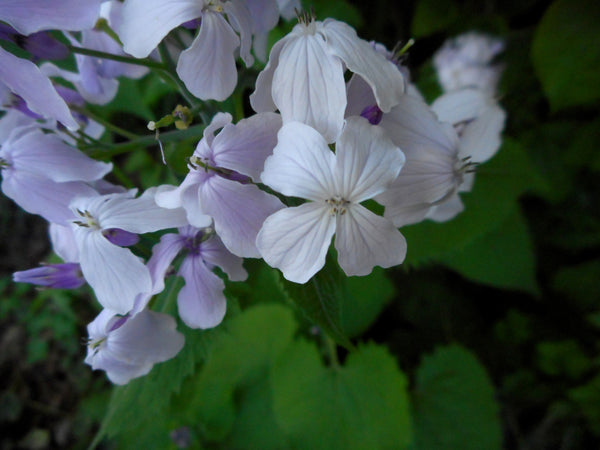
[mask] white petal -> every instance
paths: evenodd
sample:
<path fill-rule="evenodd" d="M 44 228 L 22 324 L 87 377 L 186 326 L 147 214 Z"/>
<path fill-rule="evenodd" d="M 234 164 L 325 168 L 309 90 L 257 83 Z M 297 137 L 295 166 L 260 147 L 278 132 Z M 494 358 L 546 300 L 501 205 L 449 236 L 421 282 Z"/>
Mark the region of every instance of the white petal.
<path fill-rule="evenodd" d="M 190 327 L 204 329 L 215 327 L 221 322 L 226 312 L 226 299 L 223 293 L 225 286 L 223 280 L 209 270 L 200 257 L 187 256 L 183 261 L 179 271 L 180 275 L 184 277 L 186 283 L 179 293 L 177 301 L 179 314 L 184 323 Z"/>
<path fill-rule="evenodd" d="M 264 223 L 257 237 L 257 246 L 264 260 L 271 266 L 280 269 L 286 279 L 298 283 L 305 283 L 324 266 L 326 254 L 335 230 L 335 216 L 331 214 L 326 204 L 309 202 L 300 206 L 281 210 L 269 217 Z"/>
<path fill-rule="evenodd" d="M 177 66 L 177 73 L 191 93 L 203 100 L 212 99 L 220 101 L 225 100 L 233 91 L 237 82 L 237 71 L 235 63 L 234 51 L 239 45 L 239 39 L 230 26 L 221 14 L 208 11 L 203 14 L 199 34 L 188 49 L 181 53 Z"/>
<path fill-rule="evenodd" d="M 501 143 L 501 133 L 503 129 L 506 116 L 505 112 L 497 105 L 491 105 L 483 113 L 465 127 L 460 139 L 459 158 L 470 156 L 472 162 L 484 162 L 491 158 L 499 150 Z"/>
<path fill-rule="evenodd" d="M 53 251 L 66 262 L 79 262 L 79 257 L 77 244 L 71 226 L 65 226 L 54 223 L 49 223 L 49 234 Z"/>
<path fill-rule="evenodd" d="M 99 230 L 89 230 L 73 224 L 74 233 L 79 249 L 81 269 L 85 279 L 94 290 L 98 300 L 101 305 L 120 314 L 127 314 L 132 308 L 136 297 L 139 293 L 150 292 L 152 285 L 149 272 L 145 265 L 130 250 L 111 244 L 102 234 Z"/>
<path fill-rule="evenodd" d="M 376 264 L 384 268 L 391 267 L 402 263 L 406 255 L 406 241 L 402 235 L 389 220 L 376 215 L 360 205 L 350 205 L 345 214 L 338 215 L 335 245 L 338 252 L 338 260 L 341 267 L 348 276 L 361 276 L 369 274 Z"/>
<path fill-rule="evenodd" d="M 278 133 L 278 142 L 271 157 L 267 158 L 261 180 L 276 191 L 288 196 L 294 196 L 314 200 L 326 200 L 336 193 L 334 178 L 335 156 L 323 138 L 316 130 L 302 123 L 293 122 L 284 125 Z"/>
<path fill-rule="evenodd" d="M 183 206 L 186 212 L 186 217 L 189 224 L 197 228 L 203 228 L 211 226 L 213 222 L 212 217 L 207 214 L 202 208 L 200 202 L 200 192 L 201 184 L 190 187 L 183 192 L 182 197 Z"/>
<path fill-rule="evenodd" d="M 364 79 L 355 74 L 351 78 L 347 84 L 347 99 L 346 116 L 359 116 L 366 107 L 372 106 L 377 103 L 373 93 L 372 89 Z"/>
<path fill-rule="evenodd" d="M 450 220 L 464 210 L 464 205 L 461 200 L 458 194 L 456 193 L 446 201 L 442 203 L 431 208 L 426 217 L 437 222 L 444 222 Z"/>
<path fill-rule="evenodd" d="M 153 51 L 164 37 L 173 29 L 185 22 L 202 16 L 203 1 L 193 0 L 173 0 L 169 1 L 159 0 L 128 0 L 123 7 L 123 19 L 120 27 L 116 30 L 124 46 L 124 51 L 138 58 L 146 57 Z"/>
<path fill-rule="evenodd" d="M 254 62 L 254 59 L 250 52 L 252 43 L 253 21 L 250 12 L 247 6 L 247 0 L 231 0 L 223 3 L 223 10 L 227 15 L 228 19 L 232 26 L 240 35 L 240 56 L 246 65 L 246 67 L 252 66 Z"/>
<path fill-rule="evenodd" d="M 278 108 L 273 101 L 272 89 L 272 85 L 274 73 L 279 63 L 280 52 L 288 40 L 291 39 L 289 34 L 275 43 L 271 49 L 268 62 L 264 69 L 259 74 L 257 78 L 255 90 L 250 96 L 250 103 L 255 112 L 268 112 L 273 111 Z"/>
<path fill-rule="evenodd" d="M 114 197 L 103 203 L 102 208 L 97 212 L 99 222 L 103 229 L 118 228 L 134 233 L 145 233 L 170 228 L 175 228 L 187 225 L 187 220 L 185 210 L 181 208 L 172 209 L 162 208 L 157 205 L 154 199 L 156 188 L 151 188 L 138 198 L 134 199 L 118 197 Z"/>
<path fill-rule="evenodd" d="M 281 52 L 278 65 L 274 73 L 272 87 L 273 99 L 282 116 L 283 122 L 298 121 L 306 124 L 318 130 L 330 144 L 335 141 L 342 129 L 346 102 L 345 84 L 341 59 L 331 55 L 323 38 L 319 33 L 313 34 L 302 33 L 287 41 Z"/>
<path fill-rule="evenodd" d="M 249 176 L 257 183 L 260 179 L 260 175 L 263 169 L 266 158 L 272 154 L 277 141 L 277 133 L 281 126 L 281 117 L 277 114 L 266 112 L 254 115 L 246 119 L 241 120 L 234 126 L 226 126 L 213 142 L 213 157 L 216 164 L 220 167 L 236 171 L 242 174 Z"/>
<path fill-rule="evenodd" d="M 218 112 L 211 120 L 210 124 L 204 129 L 203 134 L 203 139 L 210 149 L 212 147 L 212 143 L 215 137 L 215 132 L 220 129 L 224 127 L 232 122 L 232 116 L 228 113 Z"/>
<path fill-rule="evenodd" d="M 494 101 L 485 93 L 477 89 L 467 88 L 448 92 L 439 97 L 432 103 L 431 107 L 441 121 L 450 123 L 454 125 L 464 122 L 473 120 L 475 118 L 490 105 Z"/>
<path fill-rule="evenodd" d="M 382 111 L 387 112 L 398 103 L 404 92 L 404 82 L 402 74 L 394 64 L 386 59 L 382 54 L 378 53 L 370 43 L 359 38 L 354 30 L 348 24 L 331 19 L 326 19 L 323 24 L 323 32 L 326 37 L 328 46 L 334 54 L 341 58 L 349 70 L 361 76 L 372 87 L 377 103 Z"/>
<path fill-rule="evenodd" d="M 363 117 L 350 117 L 347 121 L 343 132 L 336 145 L 336 179 L 338 186 L 337 192 L 346 200 L 356 203 L 369 199 L 382 192 L 395 180 L 405 161 L 404 155 L 397 146 L 395 146 L 387 136 L 383 128 L 372 125 Z"/>

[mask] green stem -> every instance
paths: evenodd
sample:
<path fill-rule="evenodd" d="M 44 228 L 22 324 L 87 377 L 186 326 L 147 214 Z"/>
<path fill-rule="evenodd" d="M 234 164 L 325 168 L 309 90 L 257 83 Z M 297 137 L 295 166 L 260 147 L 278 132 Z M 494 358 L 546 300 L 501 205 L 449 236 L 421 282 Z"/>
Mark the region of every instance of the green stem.
<path fill-rule="evenodd" d="M 147 58 L 141 59 L 94 50 L 76 46 L 68 45 L 69 50 L 75 53 L 98 58 L 112 60 L 125 63 L 143 66 L 154 69 L 163 70 L 167 69 L 164 64 Z"/>
<path fill-rule="evenodd" d="M 157 145 L 156 139 L 154 135 L 149 135 L 136 138 L 128 142 L 113 145 L 110 149 L 93 151 L 88 154 L 93 158 L 101 158 L 110 157 L 138 149 L 140 146 L 145 147 L 152 145 Z M 164 143 L 172 142 L 190 138 L 201 138 L 205 127 L 202 125 L 197 125 L 184 130 L 175 130 L 160 134 L 160 140 Z"/>
<path fill-rule="evenodd" d="M 337 346 L 335 342 L 329 336 L 322 332 L 325 345 L 329 358 L 332 367 L 336 370 L 340 369 L 340 365 L 337 353 Z"/>
<path fill-rule="evenodd" d="M 72 109 L 88 117 L 102 125 L 107 129 L 121 136 L 131 140 L 138 139 L 140 136 L 134 133 L 130 132 L 111 123 L 96 114 L 90 110 L 85 108 L 73 107 L 72 105 Z"/>

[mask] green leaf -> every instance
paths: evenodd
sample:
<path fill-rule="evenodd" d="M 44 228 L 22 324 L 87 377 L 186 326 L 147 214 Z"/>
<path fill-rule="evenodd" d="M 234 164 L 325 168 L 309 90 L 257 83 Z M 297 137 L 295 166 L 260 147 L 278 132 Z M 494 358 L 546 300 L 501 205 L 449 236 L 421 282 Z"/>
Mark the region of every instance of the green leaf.
<path fill-rule="evenodd" d="M 363 22 L 362 15 L 360 11 L 346 0 L 305 0 L 302 2 L 305 10 L 309 10 L 313 7 L 317 20 L 323 21 L 327 18 L 333 18 L 346 23 L 355 28 L 360 28 Z"/>
<path fill-rule="evenodd" d="M 272 377 L 273 385 L 274 411 L 280 426 L 289 436 L 294 449 L 374 449 L 385 448 L 402 449 L 407 447 L 411 441 L 411 429 L 405 377 L 397 367 L 395 359 L 381 346 L 367 345 L 350 354 L 344 366 L 328 368 L 323 366 L 318 351 L 314 345 L 304 341 L 298 341 L 285 352 L 273 367 Z"/>
<path fill-rule="evenodd" d="M 469 244 L 500 226 L 517 206 L 518 197 L 525 191 L 542 185 L 542 181 L 522 147 L 514 141 L 506 138 L 499 152 L 491 161 L 480 166 L 472 192 L 461 194 L 466 209 L 451 221 L 440 223 L 429 221 L 402 228 L 402 232 L 408 243 L 408 250 L 405 265 L 414 266 L 429 261 L 438 259 Z"/>
<path fill-rule="evenodd" d="M 588 311 L 597 309 L 600 304 L 600 292 L 598 289 L 598 274 L 600 274 L 600 258 L 590 261 L 572 266 L 561 268 L 556 274 L 552 282 L 553 289 L 563 295 L 575 304 Z"/>
<path fill-rule="evenodd" d="M 298 284 L 282 279 L 281 283 L 290 300 L 296 304 L 310 320 L 320 327 L 339 344 L 348 348 L 353 347 L 345 333 L 341 323 L 340 306 L 347 293 L 346 277 L 329 255 L 325 267 L 320 271 L 306 284 Z"/>
<path fill-rule="evenodd" d="M 341 298 L 341 323 L 344 331 L 347 336 L 354 337 L 359 335 L 366 331 L 380 313 L 386 304 L 392 299 L 395 292 L 393 283 L 386 276 L 384 270 L 379 267 L 375 267 L 372 273 L 366 276 L 360 277 L 349 277 L 346 282 L 348 286 L 347 294 Z"/>
<path fill-rule="evenodd" d="M 600 72 L 600 30 L 598 26 L 600 19 L 600 3 L 594 0 L 557 0 L 549 7 L 542 19 L 535 34 L 532 49 L 532 61 L 545 93 L 554 111 L 573 106 L 595 104 L 600 98 L 600 85 L 597 80 Z"/>
<path fill-rule="evenodd" d="M 541 371 L 550 376 L 565 376 L 571 379 L 576 380 L 586 373 L 592 367 L 592 361 L 586 356 L 581 348 L 575 340 L 570 339 L 561 341 L 547 341 L 538 343 L 536 348 L 537 354 L 537 363 Z"/>
<path fill-rule="evenodd" d="M 479 450 L 483 449 L 492 450 L 501 448 L 502 437 L 497 405 L 494 398 L 494 388 L 483 367 L 469 351 L 457 345 L 438 348 L 432 355 L 425 357 L 417 371 L 415 391 L 413 397 L 414 411 L 415 441 L 417 450 Z"/>
<path fill-rule="evenodd" d="M 592 432 L 598 436 L 600 436 L 600 375 L 597 375 L 592 379 L 588 383 L 568 391 L 568 396 L 580 409 L 587 421 Z"/>
<path fill-rule="evenodd" d="M 291 310 L 281 305 L 271 304 L 251 307 L 221 326 L 222 331 L 216 339 L 201 371 L 187 382 L 176 402 L 177 408 L 191 426 L 202 424 L 201 434 L 209 441 L 221 441 L 232 431 L 236 418 L 240 420 L 236 411 L 237 396 L 234 403 L 234 396 L 240 388 L 262 381 L 271 363 L 290 343 L 297 327 Z M 263 401 L 252 397 L 256 392 L 247 392 L 251 400 Z M 238 427 L 244 427 L 238 423 Z"/>
<path fill-rule="evenodd" d="M 521 290 L 535 294 L 539 293 L 535 271 L 535 256 L 531 238 L 524 219 L 517 207 L 502 223 L 498 228 L 475 240 L 463 248 L 442 257 L 440 262 L 471 280 L 481 283 L 502 288 Z"/>

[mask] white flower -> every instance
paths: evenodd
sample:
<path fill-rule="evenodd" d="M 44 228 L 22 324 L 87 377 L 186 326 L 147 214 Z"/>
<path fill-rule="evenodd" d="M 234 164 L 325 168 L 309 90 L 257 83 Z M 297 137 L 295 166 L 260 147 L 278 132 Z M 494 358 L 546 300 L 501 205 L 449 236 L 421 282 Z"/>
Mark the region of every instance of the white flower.
<path fill-rule="evenodd" d="M 375 265 L 389 267 L 402 263 L 406 253 L 406 240 L 389 220 L 376 215 L 360 204 L 384 191 L 397 176 L 404 162 L 404 155 L 385 135 L 382 129 L 371 125 L 362 117 L 349 118 L 336 145 L 336 153 L 331 152 L 325 140 L 317 131 L 306 125 L 296 122 L 287 123 L 279 132 L 277 145 L 272 156 L 267 159 L 261 178 L 264 183 L 285 195 L 312 200 L 299 206 L 286 208 L 268 217 L 257 237 L 257 247 L 268 264 L 281 270 L 286 279 L 303 284 L 323 267 L 330 242 L 335 232 L 339 264 L 347 275 L 367 275 Z"/>
<path fill-rule="evenodd" d="M 354 29 L 344 23 L 329 18 L 323 22 L 305 19 L 295 26 L 292 32 L 276 43 L 272 48 L 267 65 L 257 78 L 256 89 L 250 98 L 251 105 L 258 113 L 279 109 L 284 123 L 298 121 L 313 127 L 323 135 L 327 142 L 334 142 L 342 130 L 346 105 L 346 92 L 344 74 L 346 68 L 363 78 L 372 88 L 379 107 L 386 112 L 397 103 L 404 90 L 403 77 L 394 65 L 374 49 L 370 43 L 358 38 Z"/>

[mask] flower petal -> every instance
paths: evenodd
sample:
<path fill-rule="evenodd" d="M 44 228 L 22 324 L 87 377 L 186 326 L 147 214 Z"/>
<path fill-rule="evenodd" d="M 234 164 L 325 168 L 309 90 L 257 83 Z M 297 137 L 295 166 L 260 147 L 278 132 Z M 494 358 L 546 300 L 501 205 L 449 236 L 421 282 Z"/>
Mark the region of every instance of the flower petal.
<path fill-rule="evenodd" d="M 203 211 L 213 217 L 215 230 L 227 248 L 234 254 L 241 257 L 256 257 L 260 256 L 255 244 L 256 236 L 266 218 L 284 206 L 276 197 L 259 190 L 255 185 L 238 183 L 218 176 L 213 176 L 200 188 L 200 204 Z"/>
<path fill-rule="evenodd" d="M 89 29 L 93 27 L 100 14 L 100 0 L 3 0 L 0 4 L 0 17 L 21 33 L 27 35 L 41 30 L 54 29 L 75 31 Z"/>
<path fill-rule="evenodd" d="M 335 231 L 335 218 L 324 203 L 309 202 L 297 207 L 287 208 L 279 211 L 268 218 L 264 223 L 257 237 L 257 246 L 264 260 L 271 266 L 280 269 L 286 279 L 298 283 L 305 283 L 324 266 L 326 254 L 333 235 Z"/>
<path fill-rule="evenodd" d="M 120 314 L 126 314 L 132 309 L 136 296 L 140 293 L 147 293 L 151 291 L 152 284 L 149 272 L 146 266 L 128 249 L 116 246 L 107 241 L 99 230 L 89 230 L 74 224 L 73 227 L 75 236 L 79 249 L 81 269 L 85 279 L 94 290 L 99 303 L 104 307 Z"/>
<path fill-rule="evenodd" d="M 341 267 L 348 276 L 361 276 L 369 274 L 376 264 L 384 268 L 391 267 L 402 263 L 406 255 L 406 240 L 388 219 L 378 216 L 360 205 L 350 205 L 345 214 L 338 214 L 335 247 L 338 252 L 338 261 Z"/>
<path fill-rule="evenodd" d="M 160 242 L 152 247 L 152 255 L 147 264 L 153 284 L 152 294 L 156 294 L 162 292 L 165 286 L 164 281 L 165 276 L 172 262 L 183 247 L 183 240 L 181 236 L 177 234 L 166 234 L 161 237 Z"/>
<path fill-rule="evenodd" d="M 427 218 L 437 222 L 443 222 L 448 221 L 452 219 L 457 215 L 464 210 L 464 206 L 457 192 L 446 201 L 438 205 L 433 206 L 427 214 Z"/>
<path fill-rule="evenodd" d="M 215 327 L 221 322 L 226 312 L 226 299 L 223 293 L 225 287 L 224 282 L 207 268 L 201 258 L 189 256 L 182 262 L 179 273 L 185 280 L 185 285 L 179 293 L 177 301 L 179 314 L 184 323 L 190 327 L 204 329 Z"/>
<path fill-rule="evenodd" d="M 284 125 L 278 133 L 278 142 L 271 157 L 267 158 L 261 180 L 275 190 L 287 196 L 294 196 L 317 201 L 322 201 L 327 199 L 336 192 L 334 177 L 335 163 L 335 155 L 329 148 L 323 137 L 314 129 L 304 124 L 297 122 L 292 122 Z"/>
<path fill-rule="evenodd" d="M 370 43 L 359 38 L 353 28 L 345 23 L 332 19 L 326 19 L 323 23 L 323 31 L 330 51 L 341 59 L 349 70 L 359 75 L 371 86 L 380 109 L 385 112 L 389 112 L 392 107 L 396 105 L 404 93 L 404 82 L 402 74 L 394 64 L 379 53 L 375 49 Z"/>
<path fill-rule="evenodd" d="M 226 249 L 220 238 L 216 234 L 206 241 L 201 244 L 201 255 L 204 260 L 211 265 L 215 265 L 222 269 L 228 276 L 231 281 L 242 281 L 246 280 L 248 275 L 243 266 L 243 259 L 234 255 Z"/>
<path fill-rule="evenodd" d="M 342 130 L 346 103 L 346 96 L 342 62 L 339 58 L 331 55 L 323 38 L 319 33 L 311 34 L 300 31 L 294 38 L 288 40 L 281 52 L 278 65 L 274 73 L 272 85 L 273 99 L 281 114 L 284 123 L 294 121 L 302 122 L 318 130 L 324 137 L 328 143 L 334 142 Z M 301 24 L 296 27 L 305 27 Z"/>
<path fill-rule="evenodd" d="M 239 53 L 241 58 L 248 68 L 254 64 L 254 59 L 250 52 L 252 43 L 253 23 L 252 17 L 247 5 L 247 0 L 230 0 L 227 2 L 223 2 L 223 9 L 227 16 L 230 23 L 233 28 L 240 36 L 240 46 Z"/>
<path fill-rule="evenodd" d="M 371 198 L 385 190 L 396 178 L 405 161 L 404 155 L 397 146 L 395 146 L 385 133 L 384 129 L 370 124 L 367 119 L 360 117 L 352 117 L 347 119 L 345 127 L 336 145 L 336 170 L 335 174 L 338 187 L 337 192 L 345 199 L 351 202 L 358 203 Z"/>
<path fill-rule="evenodd" d="M 58 94 L 50 81 L 35 64 L 27 60 L 19 58 L 0 48 L 0 82 L 4 83 L 10 90 L 24 99 L 29 109 L 34 112 L 48 118 L 52 118 L 57 120 L 70 130 L 75 130 L 80 127 L 73 117 L 65 102 Z"/>
<path fill-rule="evenodd" d="M 222 15 L 208 11 L 203 14 L 199 34 L 188 49 L 182 52 L 179 58 L 177 66 L 177 73 L 191 93 L 203 100 L 211 99 L 222 101 L 231 95 L 237 82 L 237 71 L 235 63 L 234 51 L 239 45 L 239 39 Z"/>
<path fill-rule="evenodd" d="M 269 112 L 278 109 L 273 100 L 272 87 L 274 73 L 279 63 L 279 59 L 281 51 L 289 39 L 294 39 L 289 34 L 275 43 L 271 49 L 267 64 L 257 77 L 255 90 L 250 96 L 250 103 L 255 112 Z"/>
<path fill-rule="evenodd" d="M 162 0 L 129 0 L 123 4 L 122 22 L 116 31 L 124 45 L 124 51 L 138 58 L 147 57 L 170 31 L 186 21 L 203 16 L 204 1 L 194 0 L 173 0 L 166 2 Z"/>
<path fill-rule="evenodd" d="M 260 175 L 263 169 L 266 158 L 272 154 L 277 141 L 277 133 L 281 127 L 281 117 L 274 113 L 266 112 L 254 115 L 246 119 L 240 120 L 236 125 L 226 126 L 214 140 L 213 145 L 213 158 L 217 166 L 236 171 L 242 174 L 249 176 L 257 183 L 260 179 Z"/>
<path fill-rule="evenodd" d="M 470 156 L 472 162 L 480 163 L 489 160 L 499 150 L 501 143 L 501 133 L 504 127 L 506 115 L 504 111 L 497 105 L 491 105 L 472 122 L 466 126 L 460 138 L 459 158 Z"/>

